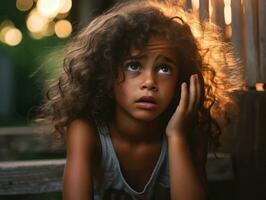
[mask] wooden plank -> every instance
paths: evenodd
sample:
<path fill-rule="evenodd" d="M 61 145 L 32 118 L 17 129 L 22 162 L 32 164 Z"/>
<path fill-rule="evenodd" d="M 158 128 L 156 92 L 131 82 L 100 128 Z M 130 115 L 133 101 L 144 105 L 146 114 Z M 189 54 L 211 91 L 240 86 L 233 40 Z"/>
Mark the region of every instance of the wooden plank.
<path fill-rule="evenodd" d="M 193 9 L 192 8 L 192 0 L 185 0 L 185 8 L 189 10 Z"/>
<path fill-rule="evenodd" d="M 259 32 L 259 36 L 260 54 L 260 62 L 259 75 L 258 82 L 261 82 L 266 83 L 266 12 L 266 1 L 264 0 L 258 0 L 258 10 Z"/>
<path fill-rule="evenodd" d="M 210 0 L 213 10 L 211 18 L 211 22 L 215 23 L 217 25 L 223 29 L 224 29 L 225 25 L 224 18 L 224 2 L 220 0 L 216 1 L 218 0 Z"/>
<path fill-rule="evenodd" d="M 236 162 L 236 173 L 237 191 L 238 199 L 244 198 L 245 196 L 251 198 L 250 193 L 251 189 L 249 187 L 248 191 L 247 188 L 254 184 L 252 181 L 253 163 L 253 151 L 252 147 L 254 146 L 254 138 L 253 133 L 254 128 L 255 130 L 254 123 L 248 123 L 251 115 L 255 121 L 253 114 L 253 109 L 250 103 L 246 97 L 247 93 L 243 93 L 239 96 L 240 100 L 240 112 L 239 116 L 240 118 L 238 124 L 238 129 L 236 141 L 237 141 L 236 146 L 236 156 L 235 154 Z"/>
<path fill-rule="evenodd" d="M 62 179 L 65 162 L 65 159 L 52 160 L 46 160 L 24 161 L 0 162 L 0 195 L 23 194 L 32 194 L 62 191 Z M 213 154 L 208 155 L 207 170 L 207 176 L 210 181 L 224 181 L 233 179 L 232 162 L 231 156 L 227 154 L 218 154 L 219 159 L 214 158 Z"/>
<path fill-rule="evenodd" d="M 235 161 L 236 176 L 237 194 L 238 199 L 252 199 L 256 196 L 259 199 L 266 199 L 266 190 L 265 192 L 266 184 L 266 160 L 265 156 L 266 148 L 266 138 L 265 133 L 266 125 L 265 121 L 266 117 L 266 108 L 265 104 L 266 100 L 266 93 L 264 92 L 252 91 L 242 93 L 239 97 L 241 101 L 240 107 L 239 120 L 237 126 L 237 137 L 235 138 L 236 142 Z"/>
<path fill-rule="evenodd" d="M 207 177 L 208 181 L 227 181 L 234 180 L 233 167 L 232 162 L 232 158 L 231 154 L 227 153 L 217 153 L 217 158 L 213 155 L 215 154 L 208 154 L 207 164 L 206 167 L 207 173 Z"/>
<path fill-rule="evenodd" d="M 59 159 L 57 160 L 50 160 L 28 161 L 1 162 L 0 163 L 0 195 L 15 194 L 31 194 L 51 192 L 55 192 L 62 191 L 62 182 L 63 170 L 65 163 L 65 159 Z"/>
<path fill-rule="evenodd" d="M 52 137 L 47 134 L 39 134 L 38 131 L 42 129 L 47 132 L 47 128 L 41 128 L 37 129 L 30 127 L 14 127 L 10 128 L 6 127 L 7 128 L 0 128 L 0 161 L 9 160 L 13 160 L 18 159 L 22 155 L 38 153 L 62 153 L 65 151 L 63 146 L 54 146 Z"/>
<path fill-rule="evenodd" d="M 208 20 L 209 16 L 209 0 L 200 0 L 200 9 L 199 7 L 200 11 L 200 20 L 203 21 Z"/>
<path fill-rule="evenodd" d="M 266 93 L 264 92 L 258 92 L 256 100 L 254 100 L 254 97 L 250 97 L 250 101 L 254 101 L 254 110 L 256 114 L 255 128 L 254 133 L 255 131 L 254 146 L 254 182 L 256 186 L 254 189 L 254 193 L 252 194 L 260 196 L 265 198 L 262 199 L 266 199 L 266 190 L 265 192 L 266 184 L 266 155 L 265 157 L 266 149 L 266 134 L 265 136 L 266 124 Z"/>
<path fill-rule="evenodd" d="M 19 127 L 1 127 L 0 130 L 0 136 L 3 135 L 19 135 L 32 134 L 36 132 L 33 127 L 28 127 L 23 126 Z"/>
<path fill-rule="evenodd" d="M 258 49 L 259 49 L 258 42 L 257 18 L 256 14 L 257 16 L 256 4 L 257 0 L 243 0 L 244 12 L 244 23 L 245 41 L 246 61 L 245 65 L 246 65 L 247 80 L 247 84 L 250 86 L 255 86 L 256 82 L 257 82 L 260 75 L 259 74 L 259 63 L 258 58 L 259 54 Z"/>
<path fill-rule="evenodd" d="M 243 18 L 243 6 L 242 8 L 241 0 L 233 0 L 232 2 L 231 0 L 232 14 L 232 39 L 231 39 L 236 49 L 237 54 L 244 62 L 245 60 L 245 56 L 244 43 Z"/>

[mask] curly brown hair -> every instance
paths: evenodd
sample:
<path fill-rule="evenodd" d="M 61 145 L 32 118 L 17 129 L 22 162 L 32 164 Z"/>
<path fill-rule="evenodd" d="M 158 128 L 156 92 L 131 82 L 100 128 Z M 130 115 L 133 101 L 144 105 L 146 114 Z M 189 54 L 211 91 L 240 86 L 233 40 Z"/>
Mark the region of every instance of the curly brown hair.
<path fill-rule="evenodd" d="M 66 135 L 66 129 L 72 120 L 79 118 L 85 118 L 92 122 L 96 119 L 107 121 L 113 116 L 115 103 L 114 98 L 113 86 L 117 76 L 119 66 L 132 47 L 142 49 L 153 35 L 163 37 L 176 47 L 179 64 L 181 71 L 179 85 L 183 82 L 189 83 L 190 76 L 196 73 L 200 76 L 203 90 L 202 104 L 198 114 L 197 132 L 204 132 L 208 136 L 210 144 L 217 147 L 222 126 L 228 121 L 228 106 L 235 105 L 234 92 L 245 88 L 244 76 L 241 63 L 234 55 L 231 44 L 223 42 L 221 32 L 218 27 L 208 22 L 201 22 L 191 13 L 187 12 L 178 4 L 163 2 L 142 0 L 119 4 L 92 20 L 86 27 L 73 37 L 68 46 L 63 65 L 63 69 L 59 75 L 49 86 L 46 98 L 37 121 L 53 126 L 51 132 L 55 135 L 64 140 Z M 174 107 L 180 96 L 176 95 L 165 116 L 165 120 L 169 119 Z"/>

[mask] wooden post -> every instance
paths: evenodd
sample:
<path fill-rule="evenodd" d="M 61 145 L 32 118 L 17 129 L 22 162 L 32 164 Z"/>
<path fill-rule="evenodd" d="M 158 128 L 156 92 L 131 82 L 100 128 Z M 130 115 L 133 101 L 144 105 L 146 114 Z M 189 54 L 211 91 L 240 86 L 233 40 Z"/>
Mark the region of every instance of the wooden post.
<path fill-rule="evenodd" d="M 233 0 L 232 2 L 231 0 L 232 14 L 232 39 L 231 39 L 235 47 L 237 53 L 240 58 L 245 62 L 245 58 L 244 43 L 243 39 L 244 41 L 243 18 L 243 8 L 241 4 L 241 0 Z"/>
<path fill-rule="evenodd" d="M 266 134 L 265 136 L 266 125 L 265 121 L 266 117 L 266 92 L 248 91 L 249 92 L 244 92 L 239 95 L 240 103 L 240 108 L 239 119 L 235 130 L 237 131 L 235 141 L 236 141 L 235 158 L 235 162 L 237 182 L 237 195 L 239 200 L 246 199 L 266 199 L 266 178 L 266 158 L 265 154 L 266 148 Z"/>
<path fill-rule="evenodd" d="M 258 81 L 261 82 L 266 83 L 266 12 L 266 1 L 264 0 L 258 0 L 258 11 L 259 29 L 259 38 L 260 52 L 259 57 L 260 57 L 259 61 L 260 65 L 259 72 L 259 77 Z"/>
<path fill-rule="evenodd" d="M 200 20 L 203 21 L 207 20 L 209 17 L 209 0 L 200 0 L 200 9 L 199 7 L 200 13 Z"/>
<path fill-rule="evenodd" d="M 258 48 L 259 50 L 258 41 L 258 36 L 257 17 L 256 4 L 257 0 L 243 0 L 244 12 L 244 22 L 245 42 L 245 46 L 246 64 L 245 62 L 247 77 L 247 84 L 250 86 L 254 86 L 256 83 L 258 79 L 259 75 L 259 71 L 258 54 L 259 56 Z"/>
<path fill-rule="evenodd" d="M 211 2 L 213 10 L 213 15 L 212 13 L 211 21 L 223 29 L 224 29 L 225 25 L 224 20 L 224 4 L 223 0 L 211 0 Z"/>
<path fill-rule="evenodd" d="M 186 5 L 185 3 L 186 9 L 192 9 L 192 2 L 191 1 L 193 0 L 186 0 Z"/>

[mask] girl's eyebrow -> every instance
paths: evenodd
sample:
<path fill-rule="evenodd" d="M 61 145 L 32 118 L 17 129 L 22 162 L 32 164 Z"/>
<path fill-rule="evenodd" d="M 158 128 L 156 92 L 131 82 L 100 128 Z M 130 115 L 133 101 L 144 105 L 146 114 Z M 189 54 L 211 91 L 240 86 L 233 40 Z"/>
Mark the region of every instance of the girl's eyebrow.
<path fill-rule="evenodd" d="M 160 59 L 162 59 L 168 62 L 169 63 L 174 64 L 172 65 L 177 65 L 177 62 L 170 58 L 170 57 L 163 55 L 158 55 L 158 58 L 157 56 L 156 61 Z"/>
<path fill-rule="evenodd" d="M 125 58 L 125 60 L 136 59 L 143 59 L 147 57 L 145 54 L 139 54 L 135 55 L 130 55 Z"/>
<path fill-rule="evenodd" d="M 160 59 L 165 60 L 165 61 L 174 65 L 178 65 L 176 64 L 178 63 L 169 57 L 164 55 L 161 55 L 161 54 L 157 56 L 155 60 L 156 61 L 158 61 Z M 139 54 L 135 55 L 129 55 L 129 56 L 125 58 L 125 60 L 138 59 L 143 59 L 147 58 L 147 55 L 145 54 Z"/>

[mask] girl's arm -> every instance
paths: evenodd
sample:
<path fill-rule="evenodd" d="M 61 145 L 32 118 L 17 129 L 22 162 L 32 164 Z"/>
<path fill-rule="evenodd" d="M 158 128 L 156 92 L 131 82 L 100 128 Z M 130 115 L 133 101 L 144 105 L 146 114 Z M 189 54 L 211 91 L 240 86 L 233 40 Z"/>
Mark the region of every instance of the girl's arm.
<path fill-rule="evenodd" d="M 92 165 L 96 151 L 96 140 L 95 133 L 91 125 L 84 121 L 80 120 L 74 120 L 70 125 L 67 132 L 67 156 L 66 163 L 64 171 L 64 175 L 63 182 L 64 180 L 63 195 L 63 200 L 71 200 L 75 199 L 84 200 L 93 199 L 93 194 L 92 171 Z"/>
<path fill-rule="evenodd" d="M 199 200 L 206 199 L 204 183 L 202 182 L 202 178 L 198 172 L 198 170 L 193 162 L 191 153 L 186 139 L 181 137 L 176 136 L 172 136 L 168 138 L 169 150 L 169 157 L 170 179 L 170 185 L 171 199 L 174 200 L 178 199 L 195 200 Z"/>
<path fill-rule="evenodd" d="M 199 200 L 206 199 L 206 193 L 204 183 L 201 176 L 205 174 L 199 174 L 199 170 L 202 173 L 202 169 L 197 169 L 195 164 L 193 161 L 192 156 L 187 139 L 187 131 L 191 125 L 190 123 L 196 115 L 198 108 L 200 100 L 200 86 L 199 81 L 197 75 L 192 75 L 190 81 L 190 89 L 188 95 L 187 87 L 185 83 L 182 84 L 181 92 L 181 96 L 179 105 L 176 110 L 169 122 L 166 129 L 166 133 L 168 137 L 168 142 L 170 177 L 170 191 L 172 200 L 182 199 L 191 200 Z"/>

